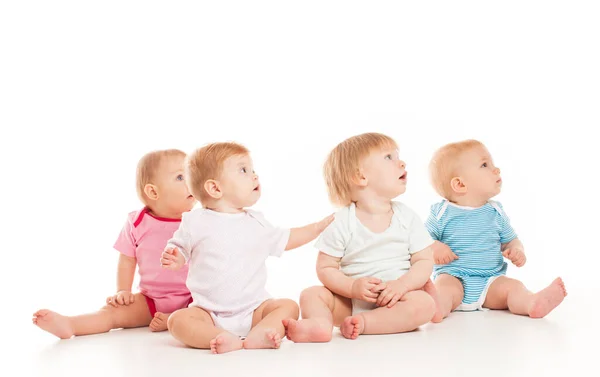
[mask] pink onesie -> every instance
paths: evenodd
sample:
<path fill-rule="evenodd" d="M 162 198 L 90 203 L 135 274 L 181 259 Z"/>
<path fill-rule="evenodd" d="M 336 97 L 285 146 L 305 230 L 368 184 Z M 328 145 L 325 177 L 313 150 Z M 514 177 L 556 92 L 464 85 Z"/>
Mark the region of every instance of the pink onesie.
<path fill-rule="evenodd" d="M 178 228 L 181 221 L 177 219 L 158 218 L 150 214 L 148 208 L 130 213 L 126 222 L 114 246 L 116 250 L 127 256 L 136 258 L 140 277 L 139 290 L 146 298 L 149 309 L 152 317 L 156 311 L 167 313 L 171 313 L 176 310 L 187 307 L 191 302 L 191 295 L 186 285 L 188 270 L 187 265 L 177 271 L 168 270 L 161 267 L 160 258 L 167 242 Z"/>

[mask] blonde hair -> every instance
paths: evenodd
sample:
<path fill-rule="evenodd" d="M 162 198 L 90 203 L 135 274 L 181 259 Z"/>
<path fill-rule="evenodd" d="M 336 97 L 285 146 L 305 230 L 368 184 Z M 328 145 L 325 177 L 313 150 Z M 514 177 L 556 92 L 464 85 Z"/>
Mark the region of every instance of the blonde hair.
<path fill-rule="evenodd" d="M 148 198 L 144 191 L 145 186 L 148 184 L 152 184 L 156 178 L 156 173 L 164 159 L 174 157 L 181 157 L 185 158 L 186 154 L 182 151 L 177 149 L 168 149 L 166 150 L 158 150 L 147 153 L 138 161 L 136 172 L 136 188 L 139 199 L 147 206 L 149 205 Z"/>
<path fill-rule="evenodd" d="M 451 185 L 451 180 L 457 176 L 458 160 L 463 153 L 477 147 L 486 147 L 479 141 L 471 139 L 447 144 L 438 149 L 434 154 L 429 164 L 429 168 L 430 180 L 433 187 L 438 194 L 446 199 L 450 199 L 453 193 Z"/>
<path fill-rule="evenodd" d="M 189 155 L 186 160 L 185 169 L 186 180 L 191 193 L 199 201 L 203 203 L 211 198 L 204 188 L 205 182 L 212 179 L 216 180 L 220 177 L 223 167 L 225 161 L 229 158 L 236 155 L 249 155 L 249 150 L 242 145 L 232 142 L 221 142 L 217 143 L 212 143 L 196 150 Z"/>
<path fill-rule="evenodd" d="M 374 149 L 382 149 L 388 147 L 397 148 L 397 143 L 390 137 L 386 135 L 378 133 L 365 133 L 348 138 L 336 146 L 329 154 L 324 165 L 324 176 L 330 201 L 335 205 L 342 206 L 346 206 L 352 203 L 351 191 L 360 168 L 361 161 Z"/>

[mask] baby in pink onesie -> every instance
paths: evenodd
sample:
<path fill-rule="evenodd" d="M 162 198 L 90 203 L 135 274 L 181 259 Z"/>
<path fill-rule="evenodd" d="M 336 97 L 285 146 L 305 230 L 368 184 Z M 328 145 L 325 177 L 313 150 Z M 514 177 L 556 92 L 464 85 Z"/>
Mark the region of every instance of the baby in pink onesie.
<path fill-rule="evenodd" d="M 67 339 L 75 335 L 86 335 L 106 332 L 112 329 L 149 326 L 152 331 L 163 331 L 167 329 L 167 320 L 170 314 L 176 310 L 186 307 L 191 303 L 191 296 L 186 284 L 188 270 L 187 266 L 177 271 L 167 270 L 161 267 L 160 258 L 166 244 L 180 225 L 182 214 L 191 210 L 196 202 L 185 184 L 183 168 L 185 153 L 178 150 L 161 150 L 148 153 L 138 162 L 136 182 L 139 199 L 146 205 L 143 209 L 130 213 L 114 247 L 119 252 L 117 293 L 106 299 L 106 306 L 94 313 L 68 317 L 46 309 L 39 310 L 33 316 L 33 323 L 60 338 Z M 131 293 L 136 267 L 140 276 L 139 293 Z"/>

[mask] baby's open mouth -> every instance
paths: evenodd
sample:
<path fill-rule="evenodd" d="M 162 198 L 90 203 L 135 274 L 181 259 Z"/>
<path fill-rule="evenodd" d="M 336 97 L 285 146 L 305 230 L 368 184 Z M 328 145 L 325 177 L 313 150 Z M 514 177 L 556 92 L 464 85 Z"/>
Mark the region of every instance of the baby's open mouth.
<path fill-rule="evenodd" d="M 406 179 L 407 175 L 407 172 L 403 172 L 405 173 L 398 178 L 401 180 L 402 180 Z"/>

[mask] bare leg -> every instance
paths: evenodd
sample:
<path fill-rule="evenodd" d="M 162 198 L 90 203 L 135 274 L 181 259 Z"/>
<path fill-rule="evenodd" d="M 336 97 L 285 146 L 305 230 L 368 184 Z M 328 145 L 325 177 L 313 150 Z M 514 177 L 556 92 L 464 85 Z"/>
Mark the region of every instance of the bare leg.
<path fill-rule="evenodd" d="M 555 279 L 549 286 L 539 292 L 535 293 L 530 292 L 520 281 L 503 276 L 501 276 L 492 283 L 489 289 L 483 307 L 491 309 L 509 309 L 513 314 L 527 315 L 533 318 L 541 318 L 545 316 L 560 304 L 567 295 L 562 278 Z"/>
<path fill-rule="evenodd" d="M 438 323 L 442 321 L 444 317 L 444 314 L 441 308 L 438 292 L 436 287 L 430 278 L 423 287 L 422 289 L 431 296 L 434 301 L 436 305 L 436 311 L 431 321 L 435 323 Z"/>
<path fill-rule="evenodd" d="M 421 290 L 409 292 L 402 297 L 402 299 L 391 308 L 385 307 L 381 307 L 346 318 L 340 328 L 343 336 L 349 339 L 355 339 L 361 334 L 382 334 L 399 333 L 411 331 L 428 322 L 433 318 L 436 310 L 436 304 L 429 294 Z"/>
<path fill-rule="evenodd" d="M 111 329 L 124 328 L 130 328 L 148 326 L 152 319 L 144 296 L 138 293 L 134 295 L 134 302 L 128 305 L 120 305 L 116 307 L 108 305 L 98 311 L 93 313 L 75 316 L 64 316 L 52 311 L 46 309 L 42 309 L 33 314 L 33 323 L 42 329 L 49 332 L 62 339 L 67 339 L 73 336 L 86 335 L 109 332 Z"/>
<path fill-rule="evenodd" d="M 332 337 L 333 325 L 340 326 L 344 318 L 352 314 L 352 304 L 350 299 L 343 297 L 334 294 L 323 286 L 315 286 L 306 289 L 301 293 L 300 300 L 300 306 L 303 320 L 298 321 L 291 319 L 287 319 L 282 322 L 286 328 L 286 334 L 289 339 L 295 342 L 329 342 Z"/>
<path fill-rule="evenodd" d="M 298 305 L 293 300 L 285 299 L 273 300 L 264 301 L 254 312 L 253 317 L 252 329 L 244 341 L 244 348 L 248 349 L 271 348 L 280 348 L 281 340 L 285 333 L 285 329 L 283 323 L 283 319 L 298 319 L 299 313 Z"/>
<path fill-rule="evenodd" d="M 178 310 L 172 313 L 167 321 L 168 329 L 173 336 L 175 338 L 188 346 L 195 348 L 208 349 L 210 348 L 213 353 L 223 353 L 241 349 L 243 344 L 239 337 L 224 330 L 216 327 L 209 313 L 198 307 L 191 307 Z"/>
<path fill-rule="evenodd" d="M 438 301 L 442 319 L 445 318 L 460 305 L 464 297 L 464 289 L 460 280 L 453 276 L 446 274 L 441 274 L 436 278 L 435 285 L 437 289 Z M 435 319 L 439 319 L 437 312 L 435 317 Z"/>

